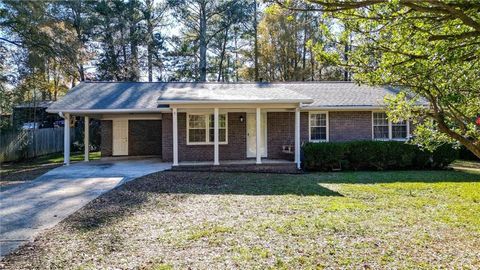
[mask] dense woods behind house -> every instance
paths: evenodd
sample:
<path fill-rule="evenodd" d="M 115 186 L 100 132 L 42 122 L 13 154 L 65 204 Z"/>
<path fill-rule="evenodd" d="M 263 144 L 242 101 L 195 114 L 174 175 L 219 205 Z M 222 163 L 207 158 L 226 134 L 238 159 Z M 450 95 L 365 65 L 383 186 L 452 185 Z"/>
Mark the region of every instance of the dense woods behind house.
<path fill-rule="evenodd" d="M 150 0 L 119 0 L 111 1 L 4 1 L 0 6 L 1 22 L 1 49 L 3 82 L 15 87 L 14 91 L 3 93 L 3 102 L 19 102 L 36 98 L 40 100 L 54 100 L 80 81 L 89 80 L 122 81 L 217 81 L 226 82 L 245 81 L 344 80 L 344 70 L 317 58 L 312 48 L 320 43 L 332 50 L 344 50 L 345 46 L 333 43 L 325 43 L 333 25 L 332 21 L 322 17 L 320 12 L 298 12 L 282 9 L 276 4 L 262 3 L 250 0 L 231 1 L 211 0 L 174 1 Z M 335 29 L 340 36 L 342 27 L 336 24 Z"/>
<path fill-rule="evenodd" d="M 26 101 L 34 107 L 39 101 L 56 100 L 81 81 L 211 81 L 226 82 L 249 81 L 355 81 L 359 83 L 394 87 L 402 91 L 396 98 L 390 98 L 387 113 L 391 120 L 416 119 L 415 143 L 431 149 L 446 142 L 459 142 L 480 158 L 480 5 L 474 1 L 461 2 L 442 0 L 397 1 L 313 0 L 298 1 L 222 0 L 138 0 L 18 1 L 0 0 L 0 128 L 11 125 L 8 119 L 15 105 L 25 106 Z M 415 106 L 414 100 L 428 100 L 429 108 Z"/>

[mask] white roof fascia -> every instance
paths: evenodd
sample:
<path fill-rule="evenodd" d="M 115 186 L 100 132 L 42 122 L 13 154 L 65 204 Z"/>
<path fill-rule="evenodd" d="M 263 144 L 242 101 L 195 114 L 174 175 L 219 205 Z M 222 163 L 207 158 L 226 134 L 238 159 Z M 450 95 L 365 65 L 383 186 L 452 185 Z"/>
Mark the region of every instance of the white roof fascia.
<path fill-rule="evenodd" d="M 287 103 L 313 103 L 314 99 L 276 99 L 274 100 L 160 100 L 159 99 L 158 104 L 223 104 L 233 104 L 252 103 L 259 104 L 264 103 L 264 104 Z"/>
<path fill-rule="evenodd" d="M 171 108 L 156 108 L 154 109 L 84 109 L 66 110 L 56 109 L 52 110 L 48 109 L 46 111 L 50 113 L 56 113 L 60 112 L 67 113 L 74 113 L 72 114 L 79 113 L 83 114 L 88 113 L 113 113 L 111 114 L 118 113 L 142 113 L 163 112 L 169 112 Z"/>
<path fill-rule="evenodd" d="M 362 111 L 381 110 L 386 109 L 386 106 L 302 106 L 301 109 L 303 111 L 319 110 L 340 111 Z"/>

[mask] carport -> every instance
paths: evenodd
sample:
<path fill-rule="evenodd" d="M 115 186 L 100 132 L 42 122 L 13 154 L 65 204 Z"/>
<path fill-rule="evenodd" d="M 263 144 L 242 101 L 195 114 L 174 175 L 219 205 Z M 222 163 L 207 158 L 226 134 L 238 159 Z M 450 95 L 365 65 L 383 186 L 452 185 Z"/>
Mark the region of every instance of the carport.
<path fill-rule="evenodd" d="M 152 87 L 154 84 L 128 83 L 118 84 L 112 88 L 107 82 L 100 92 L 98 86 L 99 82 L 93 83 L 84 82 L 75 87 L 68 95 L 68 99 L 64 98 L 56 102 L 46 110 L 50 113 L 58 113 L 64 120 L 64 164 L 69 166 L 71 149 L 70 132 L 73 116 L 84 117 L 84 149 L 85 161 L 88 161 L 89 149 L 89 124 L 91 119 L 101 120 L 101 146 L 102 156 L 154 156 L 158 158 L 162 158 L 162 113 L 171 111 L 167 106 L 158 105 L 157 101 L 162 91 L 160 87 Z"/>

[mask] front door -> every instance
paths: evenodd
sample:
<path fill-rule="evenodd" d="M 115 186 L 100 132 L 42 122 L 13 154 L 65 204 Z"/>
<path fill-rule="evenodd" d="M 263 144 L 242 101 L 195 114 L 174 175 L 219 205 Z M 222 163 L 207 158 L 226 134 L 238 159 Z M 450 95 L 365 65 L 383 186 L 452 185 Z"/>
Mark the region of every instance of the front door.
<path fill-rule="evenodd" d="M 128 120 L 126 119 L 115 119 L 117 120 L 113 120 L 113 155 L 115 156 L 128 155 Z"/>
<path fill-rule="evenodd" d="M 247 157 L 251 158 L 256 156 L 256 113 L 247 113 L 247 117 L 246 121 L 247 127 Z M 261 116 L 261 132 L 260 130 L 261 140 L 260 149 L 263 157 L 267 157 L 267 134 L 266 129 L 267 125 L 267 120 L 266 113 L 262 113 Z"/>

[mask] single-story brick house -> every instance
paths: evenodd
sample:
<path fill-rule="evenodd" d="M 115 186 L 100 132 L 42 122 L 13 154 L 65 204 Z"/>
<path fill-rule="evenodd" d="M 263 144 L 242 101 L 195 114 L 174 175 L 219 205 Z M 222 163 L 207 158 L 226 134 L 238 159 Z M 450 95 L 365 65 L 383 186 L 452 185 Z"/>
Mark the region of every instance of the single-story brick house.
<path fill-rule="evenodd" d="M 157 156 L 175 166 L 193 163 L 218 165 L 223 163 L 248 162 L 259 164 L 278 160 L 294 162 L 300 167 L 301 161 L 300 147 L 304 142 L 364 140 L 406 140 L 410 133 L 410 122 L 392 123 L 386 119 L 384 96 L 397 94 L 397 90 L 386 87 L 361 86 L 352 82 L 303 82 L 281 83 L 228 83 L 132 82 L 82 82 L 69 91 L 64 97 L 50 106 L 47 111 L 51 113 L 58 113 L 67 119 L 73 116 L 84 116 L 87 124 L 89 118 L 99 119 L 101 123 L 101 156 Z M 66 124 L 65 164 L 69 164 L 69 130 Z"/>

